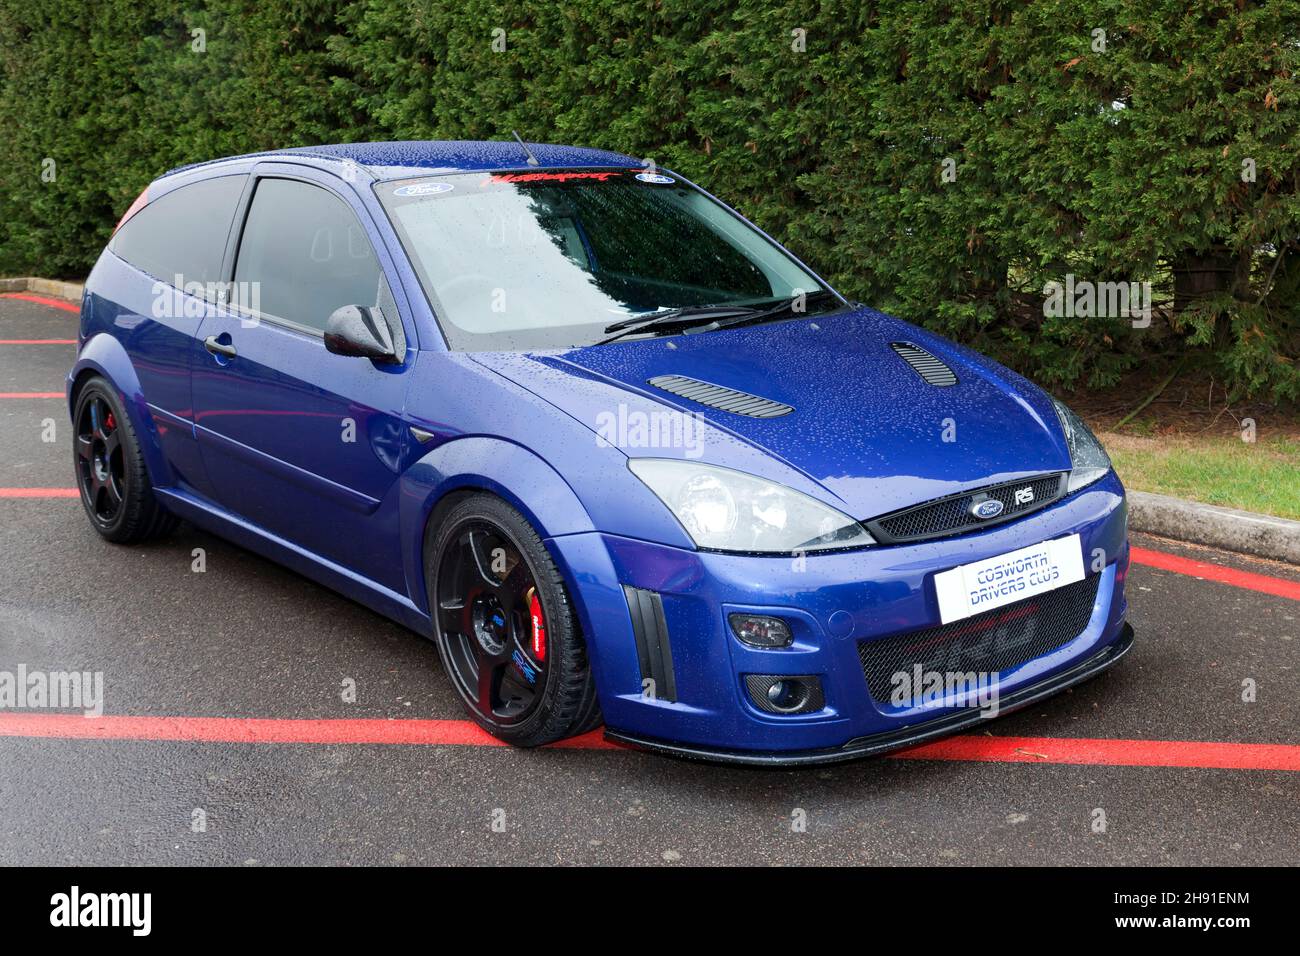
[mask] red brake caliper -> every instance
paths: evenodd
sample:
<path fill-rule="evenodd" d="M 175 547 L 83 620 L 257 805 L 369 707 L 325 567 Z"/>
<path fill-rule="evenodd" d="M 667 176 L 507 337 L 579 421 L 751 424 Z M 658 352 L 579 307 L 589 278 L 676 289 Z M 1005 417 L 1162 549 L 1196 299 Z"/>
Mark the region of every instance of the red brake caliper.
<path fill-rule="evenodd" d="M 541 663 L 545 660 L 546 652 L 546 633 L 541 604 L 535 589 L 530 589 L 529 596 L 529 607 L 532 629 L 532 656 L 536 662 Z"/>

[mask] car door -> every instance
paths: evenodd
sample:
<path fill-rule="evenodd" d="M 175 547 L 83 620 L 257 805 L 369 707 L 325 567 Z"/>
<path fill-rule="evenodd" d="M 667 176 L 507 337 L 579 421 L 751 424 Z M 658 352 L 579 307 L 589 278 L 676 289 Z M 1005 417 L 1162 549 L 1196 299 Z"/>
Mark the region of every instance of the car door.
<path fill-rule="evenodd" d="M 233 265 L 226 304 L 205 317 L 196 340 L 192 380 L 195 432 L 216 503 L 264 530 L 403 594 L 405 586 L 398 544 L 396 493 L 405 433 L 401 418 L 408 370 L 417 352 L 406 349 L 407 331 L 385 274 L 385 262 L 364 223 L 374 223 L 343 181 L 321 171 L 284 164 L 264 164 L 256 168 L 243 204 L 242 225 L 232 240 Z M 332 311 L 347 304 L 377 308 L 391 328 L 401 361 L 394 363 L 334 354 L 324 348 L 323 330 Z"/>

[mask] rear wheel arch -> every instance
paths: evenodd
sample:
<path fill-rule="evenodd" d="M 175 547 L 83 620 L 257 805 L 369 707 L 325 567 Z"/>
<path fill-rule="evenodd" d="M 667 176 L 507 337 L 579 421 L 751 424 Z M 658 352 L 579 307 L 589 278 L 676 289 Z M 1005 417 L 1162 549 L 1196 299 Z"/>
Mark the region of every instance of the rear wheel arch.
<path fill-rule="evenodd" d="M 159 440 L 153 418 L 148 409 L 142 388 L 130 357 L 121 343 L 111 335 L 100 333 L 87 340 L 80 353 L 71 373 L 73 385 L 69 392 L 68 414 L 71 419 L 75 411 L 76 402 L 87 381 L 94 376 L 102 377 L 115 389 L 137 435 L 150 480 L 155 487 L 165 487 L 173 483 L 171 471 Z"/>
<path fill-rule="evenodd" d="M 121 544 L 131 544 L 167 535 L 178 523 L 154 495 L 138 436 L 122 395 L 110 379 L 90 373 L 77 390 L 72 414 L 74 472 L 83 505 L 94 529 L 107 540 Z"/>

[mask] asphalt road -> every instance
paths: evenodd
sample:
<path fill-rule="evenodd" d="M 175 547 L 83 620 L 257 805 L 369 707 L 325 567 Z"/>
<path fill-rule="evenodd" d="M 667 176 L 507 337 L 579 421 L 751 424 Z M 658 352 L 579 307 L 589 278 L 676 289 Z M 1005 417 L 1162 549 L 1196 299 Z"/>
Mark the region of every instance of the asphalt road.
<path fill-rule="evenodd" d="M 1151 741 L 1145 751 L 1161 755 L 1175 741 L 1300 745 L 1300 600 L 1136 564 L 1128 577 L 1136 647 L 1116 669 L 1062 696 L 990 723 L 987 734 L 1047 739 L 1010 760 L 877 759 L 822 769 L 781 771 L 720 768 L 620 749 L 517 750 L 476 744 L 256 743 L 209 740 L 79 739 L 4 730 L 16 711 L 0 709 L 0 864 L 388 864 L 460 863 L 787 864 L 1300 864 L 1300 771 L 1055 762 L 1051 748 L 1084 739 Z M 164 543 L 128 549 L 103 543 L 90 529 L 77 498 L 34 496 L 28 489 L 72 489 L 70 428 L 61 392 L 75 346 L 14 341 L 75 337 L 75 315 L 36 303 L 0 297 L 0 671 L 103 671 L 106 714 L 203 718 L 462 719 L 432 643 L 270 562 L 187 526 Z M 1138 537 L 1134 545 L 1286 581 L 1300 582 L 1300 569 Z M 1257 700 L 1241 700 L 1246 678 L 1256 682 Z M 355 681 L 356 702 L 343 701 L 344 682 Z M 195 549 L 203 549 L 206 570 L 194 571 Z"/>

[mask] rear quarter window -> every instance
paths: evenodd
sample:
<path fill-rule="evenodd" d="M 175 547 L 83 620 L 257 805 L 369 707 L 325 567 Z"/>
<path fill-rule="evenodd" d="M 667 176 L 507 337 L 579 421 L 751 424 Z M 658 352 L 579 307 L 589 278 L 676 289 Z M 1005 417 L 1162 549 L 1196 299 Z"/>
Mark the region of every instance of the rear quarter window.
<path fill-rule="evenodd" d="M 220 281 L 222 262 L 235 209 L 245 184 L 246 175 L 232 175 L 207 179 L 180 187 L 147 204 L 121 227 L 109 243 L 109 250 L 141 271 L 177 287 L 193 282 L 207 283 Z"/>

